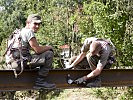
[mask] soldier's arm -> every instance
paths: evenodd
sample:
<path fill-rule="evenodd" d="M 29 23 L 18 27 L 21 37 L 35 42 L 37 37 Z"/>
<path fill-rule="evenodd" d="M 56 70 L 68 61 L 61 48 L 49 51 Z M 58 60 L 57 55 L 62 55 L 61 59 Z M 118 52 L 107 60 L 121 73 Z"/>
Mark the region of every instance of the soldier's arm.
<path fill-rule="evenodd" d="M 97 76 L 101 74 L 101 72 L 103 69 L 103 65 L 101 63 L 97 65 L 96 69 L 92 71 L 92 72 L 87 75 L 86 79 L 90 79 Z"/>
<path fill-rule="evenodd" d="M 75 67 L 79 62 L 83 60 L 83 59 L 86 55 L 86 52 L 81 52 L 77 57 L 75 61 L 68 67 L 70 68 Z"/>
<path fill-rule="evenodd" d="M 35 53 L 39 54 L 51 49 L 53 48 L 50 46 L 40 46 L 37 41 L 35 37 L 34 37 L 30 39 L 29 43 L 31 47 L 35 52 Z"/>

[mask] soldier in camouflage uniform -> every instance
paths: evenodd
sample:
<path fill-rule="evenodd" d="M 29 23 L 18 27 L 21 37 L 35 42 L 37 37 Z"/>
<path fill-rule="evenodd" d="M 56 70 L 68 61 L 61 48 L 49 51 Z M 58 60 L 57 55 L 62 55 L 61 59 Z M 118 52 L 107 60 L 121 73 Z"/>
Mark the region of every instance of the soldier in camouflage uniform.
<path fill-rule="evenodd" d="M 82 65 L 85 65 L 84 69 L 85 67 L 87 70 L 87 66 L 93 71 L 87 75 L 77 79 L 75 82 L 78 84 L 87 83 L 86 86 L 99 86 L 101 85 L 101 81 L 99 77 L 100 74 L 104 67 L 105 68 L 107 66 L 111 65 L 112 63 L 110 58 L 112 57 L 112 51 L 110 42 L 107 41 L 107 40 L 95 38 L 94 37 L 90 37 L 85 40 L 83 45 L 81 49 L 81 53 L 76 57 L 74 57 L 70 60 L 71 62 L 69 63 L 71 63 L 69 67 L 67 67 L 67 69 L 79 67 L 82 67 Z M 94 82 L 91 83 L 90 80 L 94 79 L 95 78 Z"/>
<path fill-rule="evenodd" d="M 7 65 L 8 65 L 16 69 L 20 69 L 21 64 L 20 63 L 19 61 L 20 57 L 19 53 L 20 55 L 21 53 L 23 57 L 21 57 L 21 58 L 25 58 L 24 65 L 25 69 L 26 68 L 30 67 L 31 69 L 34 68 L 39 67 L 38 75 L 36 80 L 34 88 L 36 89 L 47 88 L 55 88 L 55 84 L 51 84 L 47 82 L 46 83 L 46 78 L 50 68 L 51 68 L 54 54 L 53 55 L 53 50 L 52 46 L 40 46 L 36 39 L 35 34 L 38 30 L 42 21 L 40 16 L 37 14 L 33 14 L 29 15 L 26 21 L 26 26 L 23 28 L 22 29 L 20 33 L 21 41 L 21 50 L 22 52 L 20 53 L 20 50 L 16 49 L 19 48 L 17 44 L 19 43 L 15 41 L 13 44 L 11 49 L 15 50 L 14 51 L 9 53 L 7 51 L 6 57 Z M 31 48 L 35 53 L 31 55 L 30 52 Z M 13 56 L 10 56 L 11 55 Z M 11 58 L 12 57 L 14 58 Z"/>

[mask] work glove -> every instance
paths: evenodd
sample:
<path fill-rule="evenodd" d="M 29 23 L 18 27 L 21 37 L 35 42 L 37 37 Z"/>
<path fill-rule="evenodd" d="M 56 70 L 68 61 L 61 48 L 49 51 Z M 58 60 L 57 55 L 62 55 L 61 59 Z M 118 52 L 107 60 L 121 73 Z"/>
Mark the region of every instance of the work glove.
<path fill-rule="evenodd" d="M 67 65 L 69 66 L 65 66 L 67 67 L 63 69 L 72 69 L 74 67 L 72 65 Z"/>
<path fill-rule="evenodd" d="M 77 83 L 75 84 L 86 84 L 87 78 L 85 75 L 84 77 L 79 78 L 73 82 Z"/>

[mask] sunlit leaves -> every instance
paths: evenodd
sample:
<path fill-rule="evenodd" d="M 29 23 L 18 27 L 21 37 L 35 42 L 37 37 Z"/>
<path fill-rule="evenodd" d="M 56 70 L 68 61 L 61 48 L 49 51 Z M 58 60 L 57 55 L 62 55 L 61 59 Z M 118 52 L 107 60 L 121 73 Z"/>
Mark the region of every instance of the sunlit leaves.
<path fill-rule="evenodd" d="M 76 48 L 76 45 L 80 45 L 84 40 L 84 39 L 88 37 L 93 36 L 104 38 L 110 38 L 113 42 L 117 48 L 118 52 L 118 54 L 117 59 L 120 65 L 132 65 L 133 45 L 132 47 L 133 41 L 133 23 L 132 25 L 133 20 L 133 16 L 132 9 L 133 1 L 131 0 L 106 0 L 106 3 L 101 0 L 0 0 L 0 7 L 4 7 L 4 9 L 0 14 L 0 42 L 1 42 L 6 38 L 7 38 L 12 31 L 17 27 L 21 27 L 20 28 L 25 26 L 25 21 L 28 15 L 32 13 L 39 13 L 42 17 L 43 22 L 37 35 L 38 40 L 40 44 L 44 45 L 45 44 L 49 44 L 54 46 L 57 50 L 59 46 L 65 44 L 69 44 L 73 45 L 73 48 Z M 74 53 L 78 50 L 74 49 Z"/>

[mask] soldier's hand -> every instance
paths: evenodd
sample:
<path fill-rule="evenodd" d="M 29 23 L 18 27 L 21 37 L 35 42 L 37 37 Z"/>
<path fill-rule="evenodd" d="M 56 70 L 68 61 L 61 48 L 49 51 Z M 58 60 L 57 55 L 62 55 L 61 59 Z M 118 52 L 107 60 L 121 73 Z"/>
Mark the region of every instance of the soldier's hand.
<path fill-rule="evenodd" d="M 75 84 L 86 84 L 86 82 L 85 75 L 84 77 L 79 78 L 73 82 L 77 83 Z"/>

